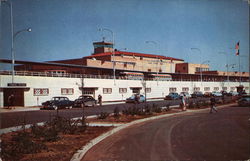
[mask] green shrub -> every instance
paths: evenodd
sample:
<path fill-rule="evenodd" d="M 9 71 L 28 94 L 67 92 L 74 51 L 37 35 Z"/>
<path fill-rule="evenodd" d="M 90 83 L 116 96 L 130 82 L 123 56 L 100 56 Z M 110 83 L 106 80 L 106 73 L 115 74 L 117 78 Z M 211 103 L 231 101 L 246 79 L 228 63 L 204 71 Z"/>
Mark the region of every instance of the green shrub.
<path fill-rule="evenodd" d="M 114 118 L 119 119 L 120 115 L 120 113 L 118 112 L 120 112 L 118 107 L 115 107 L 114 112 L 114 116 L 113 114 Z"/>
<path fill-rule="evenodd" d="M 147 104 L 144 106 L 144 114 L 147 115 L 152 115 L 153 114 L 152 111 L 151 107 Z"/>
<path fill-rule="evenodd" d="M 153 112 L 157 113 L 161 113 L 162 111 L 162 110 L 157 104 L 153 104 L 152 111 Z"/>
<path fill-rule="evenodd" d="M 98 115 L 98 119 L 105 119 L 110 115 L 106 112 L 102 112 Z"/>
<path fill-rule="evenodd" d="M 46 145 L 42 144 L 43 143 L 38 143 L 32 140 L 32 138 L 28 132 L 24 131 L 21 131 L 16 134 L 12 136 L 12 140 L 9 142 L 4 142 L 4 140 L 1 144 L 1 157 L 5 160 L 19 160 L 23 154 L 30 154 L 39 152 L 44 149 L 47 149 Z"/>
<path fill-rule="evenodd" d="M 193 107 L 194 109 L 194 102 L 192 101 L 190 101 L 188 105 L 188 108 L 192 109 Z"/>
<path fill-rule="evenodd" d="M 56 141 L 60 138 L 59 135 L 58 131 L 53 127 L 49 127 L 45 129 L 44 134 L 44 141 L 47 142 L 52 142 Z"/>
<path fill-rule="evenodd" d="M 168 102 L 166 105 L 165 111 L 170 111 L 170 104 Z"/>
<path fill-rule="evenodd" d="M 200 108 L 201 107 L 201 103 L 200 102 L 196 102 L 195 106 L 196 108 Z"/>

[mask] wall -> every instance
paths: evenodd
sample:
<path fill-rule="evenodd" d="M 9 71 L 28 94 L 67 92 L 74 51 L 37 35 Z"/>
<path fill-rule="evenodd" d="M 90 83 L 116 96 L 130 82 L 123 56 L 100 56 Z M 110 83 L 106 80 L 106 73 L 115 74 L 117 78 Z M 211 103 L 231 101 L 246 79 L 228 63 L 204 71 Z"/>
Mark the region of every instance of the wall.
<path fill-rule="evenodd" d="M 24 102 L 25 106 L 32 106 L 41 105 L 41 103 L 50 99 L 54 96 L 61 96 L 61 88 L 74 88 L 74 95 L 62 95 L 67 97 L 72 100 L 77 98 L 82 94 L 79 88 L 81 85 L 81 78 L 70 78 L 48 77 L 22 76 L 15 76 L 15 83 L 26 83 L 30 90 L 25 92 L 24 93 Z M 130 87 L 142 87 L 142 81 L 138 80 L 115 80 L 115 85 L 113 79 L 96 79 L 84 78 L 84 87 L 98 87 L 94 94 L 96 98 L 100 93 L 103 97 L 103 101 L 124 100 L 132 95 L 132 91 Z M 201 85 L 201 82 L 163 81 L 146 81 L 146 87 L 151 89 L 151 93 L 147 93 L 147 98 L 152 98 L 163 97 L 169 93 L 169 88 L 176 88 L 178 93 L 182 92 L 182 87 L 189 87 L 189 93 L 192 93 L 194 87 L 202 87 L 200 91 L 204 92 L 204 87 L 210 87 L 210 91 L 214 91 L 214 87 L 219 87 L 219 92 L 223 86 L 228 87 L 228 91 L 230 91 L 230 87 L 234 87 L 239 86 L 239 82 L 232 82 L 228 83 L 220 82 L 203 82 Z M 0 89 L 7 87 L 7 83 L 11 82 L 11 75 L 0 75 Z M 49 88 L 49 95 L 45 96 L 34 96 L 34 88 Z M 103 94 L 103 88 L 112 88 L 112 94 Z M 0 90 L 0 107 L 3 107 L 3 90 Z M 123 94 L 119 93 L 119 88 L 127 88 L 127 93 Z M 244 82 L 243 85 L 248 87 L 250 83 Z M 144 94 L 144 90 L 141 90 L 141 93 Z"/>

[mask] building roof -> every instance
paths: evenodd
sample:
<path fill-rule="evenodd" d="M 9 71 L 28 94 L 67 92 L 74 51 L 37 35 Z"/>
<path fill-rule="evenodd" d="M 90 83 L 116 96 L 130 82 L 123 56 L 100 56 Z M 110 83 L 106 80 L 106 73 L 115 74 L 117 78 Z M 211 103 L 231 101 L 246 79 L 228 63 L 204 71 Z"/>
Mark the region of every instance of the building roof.
<path fill-rule="evenodd" d="M 132 56 L 143 57 L 156 58 L 168 60 L 171 60 L 184 61 L 183 59 L 180 59 L 169 57 L 164 56 L 160 55 L 146 54 L 140 53 L 130 52 L 120 51 L 116 51 L 115 50 L 114 55 L 118 56 L 123 55 Z M 112 52 L 107 52 L 103 53 L 99 53 L 94 55 L 83 57 L 84 58 L 94 58 L 98 57 L 109 56 L 113 54 Z"/>

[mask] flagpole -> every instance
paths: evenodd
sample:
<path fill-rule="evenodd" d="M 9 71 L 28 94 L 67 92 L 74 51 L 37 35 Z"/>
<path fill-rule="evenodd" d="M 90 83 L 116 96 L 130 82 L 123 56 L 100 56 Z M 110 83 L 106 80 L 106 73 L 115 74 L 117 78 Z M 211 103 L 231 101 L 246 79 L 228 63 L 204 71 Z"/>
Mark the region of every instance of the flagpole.
<path fill-rule="evenodd" d="M 240 55 L 238 55 L 239 61 L 239 85 L 241 85 L 241 68 L 240 59 Z"/>

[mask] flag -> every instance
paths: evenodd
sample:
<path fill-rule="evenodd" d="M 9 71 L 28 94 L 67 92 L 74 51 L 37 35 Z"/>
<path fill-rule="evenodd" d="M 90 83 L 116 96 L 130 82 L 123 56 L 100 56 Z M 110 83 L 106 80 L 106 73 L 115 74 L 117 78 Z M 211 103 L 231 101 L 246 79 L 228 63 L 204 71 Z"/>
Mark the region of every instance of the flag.
<path fill-rule="evenodd" d="M 239 44 L 241 42 L 238 42 L 235 47 L 236 51 L 236 55 L 237 57 L 240 53 L 240 49 Z"/>

